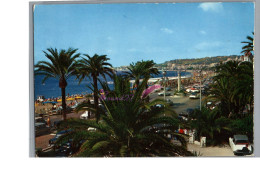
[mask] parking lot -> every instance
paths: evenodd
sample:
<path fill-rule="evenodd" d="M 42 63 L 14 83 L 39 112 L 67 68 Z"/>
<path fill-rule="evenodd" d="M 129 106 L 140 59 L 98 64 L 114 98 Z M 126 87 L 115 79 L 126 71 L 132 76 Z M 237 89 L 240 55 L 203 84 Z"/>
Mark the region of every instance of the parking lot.
<path fill-rule="evenodd" d="M 170 96 L 166 96 L 166 99 L 170 99 L 174 104 L 172 108 L 179 114 L 180 113 L 187 110 L 187 108 L 191 108 L 196 109 L 194 108 L 199 107 L 200 103 L 200 99 L 190 99 L 188 95 L 186 96 L 181 97 L 173 96 L 173 92 L 174 91 L 169 91 L 172 95 Z M 158 93 L 154 92 L 156 93 L 151 94 L 150 98 L 152 99 L 159 98 L 164 99 L 164 97 L 162 96 L 158 96 Z M 202 98 L 203 100 L 203 95 Z"/>

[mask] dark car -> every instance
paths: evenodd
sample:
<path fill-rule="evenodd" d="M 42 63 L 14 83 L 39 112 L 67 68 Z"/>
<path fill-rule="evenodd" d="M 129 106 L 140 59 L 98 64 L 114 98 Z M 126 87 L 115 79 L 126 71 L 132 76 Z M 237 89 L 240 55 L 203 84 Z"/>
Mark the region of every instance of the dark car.
<path fill-rule="evenodd" d="M 154 109 L 163 108 L 165 106 L 162 104 L 157 104 L 152 107 Z"/>
<path fill-rule="evenodd" d="M 171 106 L 175 105 L 174 104 L 172 100 L 168 99 L 166 99 L 166 102 Z"/>
<path fill-rule="evenodd" d="M 39 136 L 48 134 L 50 132 L 50 128 L 47 126 L 47 122 L 41 117 L 36 117 L 35 120 L 35 136 Z"/>
<path fill-rule="evenodd" d="M 68 142 L 64 143 L 56 148 L 56 157 L 66 157 L 70 155 L 71 155 L 79 150 L 81 146 L 86 140 L 85 139 L 81 140 L 76 144 L 75 143 L 73 149 L 72 146 L 73 140 L 69 140 Z"/>
<path fill-rule="evenodd" d="M 59 127 L 61 124 L 63 120 L 56 120 L 58 121 L 54 121 L 52 127 L 56 129 L 59 128 Z"/>
<path fill-rule="evenodd" d="M 67 129 L 69 130 L 64 130 L 57 133 L 54 138 L 50 139 L 49 142 L 50 145 L 55 143 L 59 137 L 68 133 L 72 131 L 71 129 Z"/>
<path fill-rule="evenodd" d="M 72 150 L 71 143 L 68 142 L 63 144 L 57 148 L 56 149 L 56 157 L 66 157 L 72 154 Z"/>
<path fill-rule="evenodd" d="M 62 106 L 59 107 L 52 111 L 54 113 L 59 114 L 57 115 L 62 114 Z M 67 106 L 66 109 L 66 113 L 70 113 L 74 110 L 72 108 Z"/>
<path fill-rule="evenodd" d="M 171 93 L 169 92 L 165 92 L 165 96 L 171 96 Z M 164 96 L 164 92 L 160 92 L 159 94 L 158 92 L 158 96 Z"/>
<path fill-rule="evenodd" d="M 178 115 L 181 116 L 188 117 L 189 116 L 187 112 L 182 112 Z"/>
<path fill-rule="evenodd" d="M 181 121 L 187 122 L 188 120 L 188 118 L 184 116 L 178 115 L 178 119 Z"/>
<path fill-rule="evenodd" d="M 194 112 L 194 109 L 190 108 L 189 107 L 186 111 L 189 116 Z"/>

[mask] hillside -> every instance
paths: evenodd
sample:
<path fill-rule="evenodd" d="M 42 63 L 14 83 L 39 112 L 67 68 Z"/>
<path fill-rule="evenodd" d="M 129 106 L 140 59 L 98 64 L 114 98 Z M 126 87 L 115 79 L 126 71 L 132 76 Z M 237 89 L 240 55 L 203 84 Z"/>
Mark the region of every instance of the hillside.
<path fill-rule="evenodd" d="M 182 59 L 178 59 L 167 61 L 163 63 L 159 64 L 156 64 L 156 67 L 166 67 L 170 65 L 170 64 L 183 65 L 193 65 L 204 64 L 208 65 L 214 63 L 218 63 L 222 61 L 226 61 L 229 58 L 234 59 L 238 57 L 239 59 L 239 56 L 237 55 L 233 55 L 229 56 L 222 56 L 208 57 L 200 58 Z"/>

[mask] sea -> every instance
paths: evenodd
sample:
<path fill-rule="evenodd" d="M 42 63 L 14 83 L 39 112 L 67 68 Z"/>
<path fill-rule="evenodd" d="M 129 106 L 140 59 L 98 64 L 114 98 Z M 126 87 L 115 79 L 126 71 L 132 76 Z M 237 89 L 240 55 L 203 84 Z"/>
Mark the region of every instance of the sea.
<path fill-rule="evenodd" d="M 59 80 L 52 78 L 47 79 L 43 84 L 42 81 L 44 77 L 44 76 L 40 75 L 34 77 L 34 85 L 35 101 L 39 96 L 43 96 L 46 98 L 54 98 L 61 97 L 61 90 L 59 87 Z M 83 80 L 79 85 L 79 81 L 76 78 L 76 77 L 71 76 L 67 81 L 68 84 L 66 88 L 66 95 L 85 94 L 93 93 L 92 92 L 88 86 L 90 86 L 91 88 L 92 79 L 87 79 Z M 166 76 L 167 77 L 176 77 L 177 75 L 177 71 L 167 71 Z M 109 85 L 112 90 L 113 87 L 113 82 L 110 77 L 106 76 Z M 189 76 L 192 74 L 189 72 L 181 72 L 181 76 Z M 155 76 L 152 76 L 152 78 L 158 78 L 163 77 L 162 72 L 161 70 L 160 74 Z M 122 72 L 116 72 L 119 74 L 124 74 L 124 72 L 120 71 Z M 98 85 L 99 89 L 100 88 L 102 86 Z M 102 80 L 101 76 L 100 79 Z"/>

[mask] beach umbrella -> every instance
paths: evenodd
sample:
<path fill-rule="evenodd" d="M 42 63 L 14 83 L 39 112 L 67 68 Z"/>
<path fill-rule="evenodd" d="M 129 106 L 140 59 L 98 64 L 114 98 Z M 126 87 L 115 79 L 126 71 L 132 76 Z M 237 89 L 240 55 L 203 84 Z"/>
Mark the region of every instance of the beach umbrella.
<path fill-rule="evenodd" d="M 77 99 L 82 99 L 84 97 L 78 96 L 74 97 Z"/>
<path fill-rule="evenodd" d="M 153 85 L 143 91 L 142 95 L 142 99 L 143 98 L 147 96 L 154 91 L 161 88 L 162 87 L 158 84 L 154 84 L 156 85 Z"/>
<path fill-rule="evenodd" d="M 68 98 L 65 100 L 69 101 L 76 100 L 73 98 Z"/>
<path fill-rule="evenodd" d="M 46 101 L 42 103 L 46 104 L 48 103 L 55 104 L 59 102 L 51 101 Z"/>

